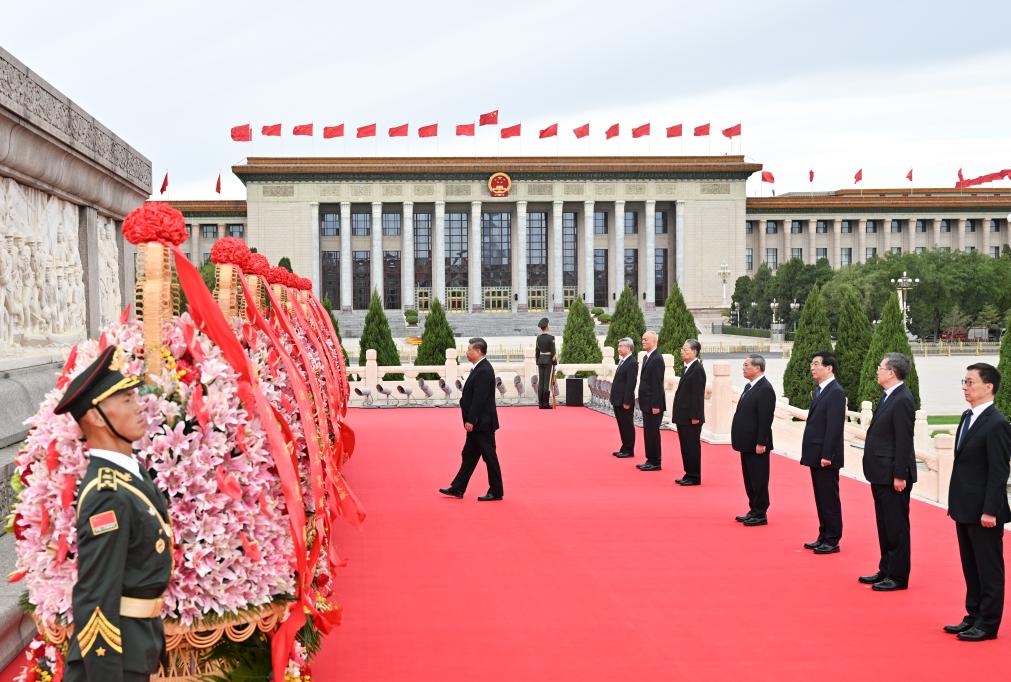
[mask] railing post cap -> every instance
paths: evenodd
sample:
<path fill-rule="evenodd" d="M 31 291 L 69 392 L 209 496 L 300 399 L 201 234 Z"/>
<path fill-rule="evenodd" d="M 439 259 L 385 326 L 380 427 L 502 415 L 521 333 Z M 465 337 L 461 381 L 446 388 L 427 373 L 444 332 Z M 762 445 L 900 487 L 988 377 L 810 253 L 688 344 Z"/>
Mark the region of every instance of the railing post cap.
<path fill-rule="evenodd" d="M 935 438 L 935 443 L 937 447 L 946 449 L 953 448 L 954 444 L 954 436 L 950 434 L 938 434 Z"/>
<path fill-rule="evenodd" d="M 377 360 L 377 349 L 366 349 L 366 360 Z"/>
<path fill-rule="evenodd" d="M 872 409 L 872 405 L 871 401 L 870 401 L 865 400 L 860 403 L 861 407 L 861 411 L 868 410 Z"/>

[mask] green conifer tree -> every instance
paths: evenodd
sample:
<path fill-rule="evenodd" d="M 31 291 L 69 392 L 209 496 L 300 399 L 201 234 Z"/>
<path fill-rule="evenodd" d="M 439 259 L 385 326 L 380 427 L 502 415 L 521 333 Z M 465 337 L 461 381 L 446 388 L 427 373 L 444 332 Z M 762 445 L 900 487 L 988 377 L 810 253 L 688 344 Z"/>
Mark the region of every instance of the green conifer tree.
<path fill-rule="evenodd" d="M 425 317 L 424 330 L 422 334 L 415 365 L 445 365 L 445 350 L 456 347 L 455 333 L 449 323 L 441 303 L 438 298 L 433 298 L 430 303 L 429 312 Z M 437 380 L 440 375 L 428 372 L 419 374 L 419 378 L 427 380 Z"/>
<path fill-rule="evenodd" d="M 602 363 L 602 352 L 595 334 L 595 327 L 590 312 L 581 298 L 576 297 L 570 305 L 566 322 L 563 332 L 559 362 L 567 364 Z M 577 372 L 576 377 L 593 376 L 594 372 Z"/>
<path fill-rule="evenodd" d="M 784 395 L 788 397 L 790 404 L 805 409 L 810 408 L 814 386 L 810 373 L 810 362 L 814 353 L 821 351 L 832 351 L 832 346 L 828 318 L 822 305 L 820 288 L 816 286 L 812 288 L 803 306 L 789 361 L 785 370 L 783 382 Z"/>
<path fill-rule="evenodd" d="M 683 295 L 675 281 L 665 303 L 663 321 L 659 334 L 658 346 L 661 352 L 679 357 L 681 347 L 688 338 L 698 338 L 698 329 L 693 316 L 686 304 Z M 677 362 L 674 367 L 676 373 L 679 377 L 684 370 L 683 363 Z"/>
<path fill-rule="evenodd" d="M 287 257 L 282 257 L 278 263 L 278 267 L 282 267 L 290 272 L 294 272 L 293 271 L 290 259 Z"/>
<path fill-rule="evenodd" d="M 400 359 L 392 335 L 386 315 L 383 309 L 381 299 L 378 293 L 375 289 L 372 294 L 370 305 L 365 318 L 362 334 L 359 345 L 359 365 L 364 366 L 366 362 L 366 350 L 375 349 L 377 353 L 377 365 L 382 366 L 400 366 Z M 383 376 L 384 380 L 403 380 L 403 373 L 390 373 Z"/>
<path fill-rule="evenodd" d="M 845 389 L 850 410 L 859 411 L 859 395 L 863 364 L 870 347 L 873 334 L 869 320 L 854 289 L 848 286 L 843 288 L 836 345 L 836 354 L 839 361 L 839 372 L 836 378 Z"/>
<path fill-rule="evenodd" d="M 327 293 L 323 296 L 322 305 L 329 315 L 332 321 L 337 338 L 341 345 L 341 350 L 346 367 L 349 363 L 349 359 L 345 348 L 344 347 L 340 331 L 339 322 L 337 317 L 333 311 L 332 307 L 332 303 Z"/>
<path fill-rule="evenodd" d="M 1006 416 L 1011 414 L 1011 316 L 1005 322 L 1005 331 L 1001 340 L 998 369 L 1003 377 L 995 399 L 996 407 Z"/>
<path fill-rule="evenodd" d="M 643 313 L 635 296 L 626 284 L 616 304 L 604 345 L 614 349 L 614 356 L 617 361 L 617 343 L 621 338 L 628 337 L 632 339 L 635 344 L 635 353 L 642 349 L 641 342 L 642 335 L 646 330 L 646 325 Z"/>
<path fill-rule="evenodd" d="M 918 378 L 911 348 L 903 326 L 902 316 L 897 294 L 893 292 L 883 308 L 880 321 L 874 331 L 870 346 L 864 358 L 861 376 L 859 397 L 861 402 L 866 400 L 872 402 L 872 409 L 876 409 L 883 391 L 877 381 L 876 369 L 886 353 L 895 352 L 906 354 L 912 361 L 910 375 L 904 380 L 913 395 L 916 406 L 919 409 L 920 403 L 918 387 Z"/>

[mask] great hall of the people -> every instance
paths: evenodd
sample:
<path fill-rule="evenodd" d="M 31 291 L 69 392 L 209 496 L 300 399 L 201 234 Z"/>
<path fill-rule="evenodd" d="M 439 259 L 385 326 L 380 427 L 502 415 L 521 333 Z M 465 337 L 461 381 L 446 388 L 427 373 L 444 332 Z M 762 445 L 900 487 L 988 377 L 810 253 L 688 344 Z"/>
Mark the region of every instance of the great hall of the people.
<path fill-rule="evenodd" d="M 811 264 L 823 258 L 836 268 L 891 253 L 953 248 L 996 256 L 1007 243 L 1011 189 L 870 189 L 746 198 L 745 182 L 762 167 L 739 156 L 677 157 L 600 157 L 388 158 L 250 158 L 231 169 L 246 187 L 246 201 L 172 201 L 186 216 L 190 237 L 183 247 L 194 261 L 206 261 L 216 238 L 240 236 L 275 263 L 283 256 L 341 311 L 367 309 L 372 291 L 379 291 L 386 309 L 424 309 L 437 296 L 451 312 L 561 311 L 578 295 L 591 307 L 611 308 L 627 283 L 647 311 L 662 304 L 675 281 L 692 309 L 714 311 L 725 306 L 722 283 L 753 272 L 763 262 L 774 268 L 794 257 Z"/>

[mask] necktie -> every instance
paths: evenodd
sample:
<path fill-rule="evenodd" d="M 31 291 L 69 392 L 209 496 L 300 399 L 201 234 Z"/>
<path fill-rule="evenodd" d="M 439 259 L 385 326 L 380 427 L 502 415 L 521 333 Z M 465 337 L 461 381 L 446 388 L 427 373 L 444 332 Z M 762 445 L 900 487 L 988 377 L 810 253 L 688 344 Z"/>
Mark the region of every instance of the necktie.
<path fill-rule="evenodd" d="M 956 447 L 960 449 L 963 443 L 965 436 L 971 425 L 972 421 L 972 409 L 967 409 L 963 414 L 963 420 L 962 427 L 957 438 Z"/>
<path fill-rule="evenodd" d="M 815 390 L 814 395 L 814 400 L 817 400 L 820 395 L 822 391 L 822 386 L 818 385 Z"/>
<path fill-rule="evenodd" d="M 888 398 L 889 397 L 887 392 L 883 392 L 881 400 L 879 402 L 879 409 L 882 407 Z"/>
<path fill-rule="evenodd" d="M 742 397 L 750 391 L 752 387 L 752 383 L 748 383 L 744 388 L 742 393 Z"/>

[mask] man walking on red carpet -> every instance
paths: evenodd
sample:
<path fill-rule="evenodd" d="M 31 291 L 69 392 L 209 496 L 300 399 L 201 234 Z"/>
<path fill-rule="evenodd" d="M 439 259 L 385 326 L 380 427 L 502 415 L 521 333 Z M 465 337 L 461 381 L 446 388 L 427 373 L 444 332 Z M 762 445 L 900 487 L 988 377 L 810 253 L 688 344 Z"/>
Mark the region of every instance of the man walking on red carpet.
<path fill-rule="evenodd" d="M 479 459 L 484 459 L 488 472 L 489 490 L 485 495 L 477 497 L 478 501 L 495 501 L 503 499 L 503 487 L 501 471 L 496 451 L 495 431 L 499 428 L 495 398 L 495 374 L 490 362 L 486 359 L 487 343 L 482 337 L 471 338 L 466 354 L 473 368 L 464 385 L 460 403 L 466 437 L 460 469 L 449 487 L 440 489 L 441 494 L 462 499 Z"/>
<path fill-rule="evenodd" d="M 982 641 L 996 638 L 1002 618 L 1005 586 L 1005 569 L 1003 557 L 1004 524 L 1011 521 L 1007 492 L 1011 446 L 1011 428 L 1006 417 L 994 407 L 994 397 L 1000 387 L 1001 375 L 997 368 L 985 363 L 977 363 L 969 366 L 962 382 L 963 395 L 971 407 L 963 413 L 956 435 L 955 455 L 949 490 L 948 513 L 955 523 L 966 589 L 965 605 L 967 614 L 959 625 L 944 625 L 944 630 L 965 641 Z"/>
<path fill-rule="evenodd" d="M 845 391 L 834 377 L 839 363 L 832 352 L 819 352 L 814 354 L 810 366 L 810 372 L 816 384 L 813 400 L 809 409 L 803 434 L 801 464 L 810 468 L 813 488 L 819 522 L 819 533 L 816 541 L 805 543 L 804 547 L 819 555 L 838 553 L 842 530 L 842 519 L 839 486 L 840 470 L 844 463 L 844 430 L 846 406 Z"/>

